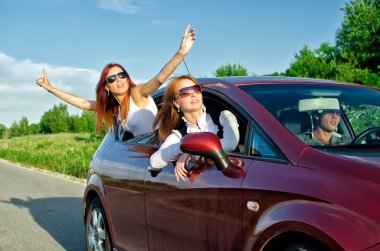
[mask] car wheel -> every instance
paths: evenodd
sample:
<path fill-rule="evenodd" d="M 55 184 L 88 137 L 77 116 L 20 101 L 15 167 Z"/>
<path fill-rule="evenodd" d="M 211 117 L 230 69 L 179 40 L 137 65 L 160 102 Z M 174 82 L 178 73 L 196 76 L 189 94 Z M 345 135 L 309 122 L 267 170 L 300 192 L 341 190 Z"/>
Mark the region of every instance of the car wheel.
<path fill-rule="evenodd" d="M 86 244 L 87 250 L 102 250 L 111 251 L 112 249 L 111 241 L 107 220 L 104 211 L 103 207 L 98 197 L 95 197 L 91 202 L 87 211 L 86 218 Z"/>
<path fill-rule="evenodd" d="M 279 251 L 277 250 L 286 251 L 331 251 L 331 249 L 321 242 L 310 236 L 300 233 L 296 234 L 291 232 L 287 234 L 283 234 L 272 239 L 263 249 L 263 251 Z"/>
<path fill-rule="evenodd" d="M 323 245 L 322 245 L 318 243 L 313 244 L 309 243 L 295 243 L 297 244 L 292 244 L 288 246 L 285 250 L 286 251 L 329 251 L 329 249 Z"/>

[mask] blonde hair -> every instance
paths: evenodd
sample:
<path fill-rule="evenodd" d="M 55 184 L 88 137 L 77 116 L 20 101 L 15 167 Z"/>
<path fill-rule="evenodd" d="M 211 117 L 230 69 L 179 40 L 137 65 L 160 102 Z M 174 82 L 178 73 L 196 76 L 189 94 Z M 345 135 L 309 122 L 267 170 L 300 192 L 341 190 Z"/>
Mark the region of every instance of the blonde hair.
<path fill-rule="evenodd" d="M 152 125 L 153 131 L 159 124 L 158 133 L 159 140 L 163 141 L 169 136 L 173 129 L 180 125 L 181 121 L 181 114 L 177 110 L 177 109 L 173 103 L 178 92 L 178 83 L 182 80 L 187 79 L 193 82 L 194 84 L 199 85 L 198 81 L 194 77 L 190 75 L 181 75 L 183 76 L 176 77 L 172 79 L 166 88 L 165 92 L 163 96 L 163 102 L 162 106 L 156 116 L 154 121 Z"/>

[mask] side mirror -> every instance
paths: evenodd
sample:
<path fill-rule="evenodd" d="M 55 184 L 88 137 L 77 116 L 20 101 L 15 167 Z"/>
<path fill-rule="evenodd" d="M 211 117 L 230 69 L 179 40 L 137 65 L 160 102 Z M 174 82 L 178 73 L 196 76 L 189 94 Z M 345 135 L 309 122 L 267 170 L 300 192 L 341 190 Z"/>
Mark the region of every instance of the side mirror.
<path fill-rule="evenodd" d="M 207 132 L 202 132 L 198 133 L 193 133 L 185 135 L 181 140 L 180 147 L 181 151 L 189 154 L 202 156 L 213 160 L 217 168 L 221 171 L 227 176 L 233 178 L 238 178 L 243 177 L 245 173 L 243 169 L 231 163 L 231 162 L 222 148 L 221 143 L 219 139 L 215 134 Z"/>

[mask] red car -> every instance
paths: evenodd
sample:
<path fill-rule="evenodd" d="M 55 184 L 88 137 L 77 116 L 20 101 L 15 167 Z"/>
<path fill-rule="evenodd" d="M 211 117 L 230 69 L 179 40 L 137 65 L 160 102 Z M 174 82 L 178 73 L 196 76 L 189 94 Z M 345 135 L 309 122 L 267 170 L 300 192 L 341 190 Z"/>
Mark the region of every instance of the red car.
<path fill-rule="evenodd" d="M 86 228 L 87 250 L 308 250 L 380 250 L 380 91 L 366 86 L 311 79 L 267 77 L 234 77 L 230 78 L 198 78 L 203 90 L 203 97 L 207 111 L 216 123 L 220 111 L 227 109 L 235 114 L 239 121 L 240 141 L 236 151 L 228 153 L 223 152 L 218 137 L 209 133 L 187 134 L 181 141 L 182 151 L 206 157 L 188 165 L 188 180 L 179 182 L 175 179 L 173 164 L 169 164 L 160 171 L 150 167 L 150 156 L 160 147 L 156 132 L 131 138 L 107 135 L 94 155 L 90 167 L 87 185 L 83 200 L 83 212 Z M 340 120 L 336 133 L 350 139 L 349 143 L 333 145 L 307 145 L 297 135 L 311 131 L 314 127 L 312 112 L 335 108 L 340 107 Z M 159 90 L 153 97 L 160 108 L 163 91 Z"/>

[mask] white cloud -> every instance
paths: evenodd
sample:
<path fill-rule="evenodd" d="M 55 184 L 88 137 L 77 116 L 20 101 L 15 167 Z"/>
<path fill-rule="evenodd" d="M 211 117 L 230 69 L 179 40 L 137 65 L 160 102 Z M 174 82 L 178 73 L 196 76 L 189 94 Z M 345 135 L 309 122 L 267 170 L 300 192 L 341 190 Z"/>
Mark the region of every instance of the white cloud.
<path fill-rule="evenodd" d="M 137 13 L 140 8 L 137 4 L 133 3 L 135 1 L 129 0 L 99 0 L 98 3 L 98 7 L 102 9 L 109 10 L 122 13 L 125 14 L 133 14 Z"/>
<path fill-rule="evenodd" d="M 35 84 L 35 79 L 42 75 L 42 68 L 45 67 L 50 82 L 59 89 L 91 100 L 95 100 L 95 89 L 101 73 L 91 69 L 67 67 L 37 63 L 27 60 L 18 61 L 0 51 L 0 123 L 9 127 L 14 121 L 18 122 L 23 116 L 28 118 L 29 123 L 38 123 L 43 113 L 52 108 L 54 104 L 65 103 Z M 68 109 L 70 114 L 81 114 L 82 111 L 68 104 Z"/>

